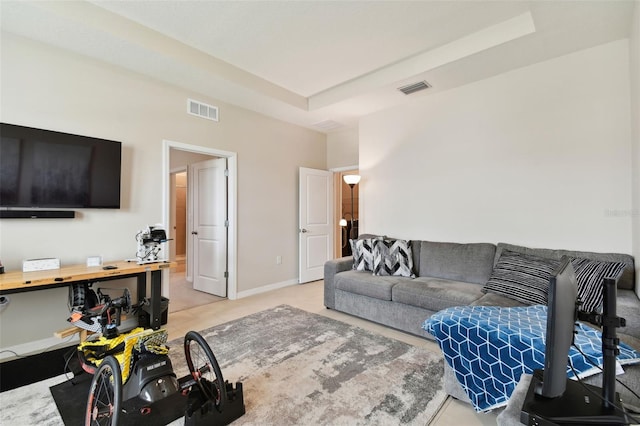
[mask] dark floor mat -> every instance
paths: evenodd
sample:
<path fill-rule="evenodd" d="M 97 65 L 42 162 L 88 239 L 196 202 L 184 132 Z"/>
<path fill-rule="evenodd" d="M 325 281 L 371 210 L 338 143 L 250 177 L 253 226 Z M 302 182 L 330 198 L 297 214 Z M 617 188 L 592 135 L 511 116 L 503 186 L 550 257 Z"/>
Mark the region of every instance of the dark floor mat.
<path fill-rule="evenodd" d="M 64 423 L 68 426 L 73 425 L 83 425 L 85 420 L 84 417 L 89 389 L 92 377 L 88 374 L 80 374 L 72 379 L 54 386 L 50 387 L 50 390 Z"/>
<path fill-rule="evenodd" d="M 76 373 L 81 371 L 75 355 L 75 345 L 24 357 L 19 357 L 13 360 L 0 363 L 0 392 L 3 392 L 27 385 L 69 372 Z"/>
<path fill-rule="evenodd" d="M 123 426 L 144 424 L 149 425 L 165 425 L 179 418 L 184 416 L 188 398 L 180 393 L 176 393 L 169 397 L 150 405 L 137 398 L 123 402 L 123 410 L 118 424 Z M 81 374 L 70 380 L 51 387 L 50 390 L 65 425 L 70 426 L 84 425 L 87 399 L 92 376 L 88 374 Z M 141 414 L 144 407 L 145 414 Z"/>

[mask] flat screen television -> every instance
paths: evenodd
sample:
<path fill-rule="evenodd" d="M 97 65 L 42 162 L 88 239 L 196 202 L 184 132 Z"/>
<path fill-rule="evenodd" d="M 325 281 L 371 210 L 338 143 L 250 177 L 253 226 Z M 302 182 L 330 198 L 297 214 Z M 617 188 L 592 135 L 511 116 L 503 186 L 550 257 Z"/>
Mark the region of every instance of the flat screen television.
<path fill-rule="evenodd" d="M 569 257 L 564 257 L 560 266 L 551 275 L 549 285 L 544 371 L 544 377 L 541 387 L 537 390 L 542 397 L 553 398 L 561 396 L 566 388 L 568 359 L 570 348 L 573 342 L 575 323 L 577 319 L 576 305 L 578 285 L 573 267 Z"/>
<path fill-rule="evenodd" d="M 0 208 L 95 208 L 116 209 L 120 208 L 121 181 L 121 142 L 27 127 L 4 123 L 0 123 Z"/>
<path fill-rule="evenodd" d="M 568 357 L 576 321 L 580 317 L 576 309 L 577 285 L 575 274 L 569 258 L 564 257 L 560 266 L 551 276 L 549 291 L 544 370 L 534 370 L 530 385 L 522 407 L 520 419 L 521 423 L 528 425 L 627 425 L 629 420 L 620 403 L 620 397 L 615 391 L 615 352 L 617 348 L 615 327 L 613 320 L 616 316 L 616 287 L 618 278 L 605 278 L 603 291 L 604 301 L 602 344 L 604 356 L 603 388 L 572 380 L 567 378 Z"/>

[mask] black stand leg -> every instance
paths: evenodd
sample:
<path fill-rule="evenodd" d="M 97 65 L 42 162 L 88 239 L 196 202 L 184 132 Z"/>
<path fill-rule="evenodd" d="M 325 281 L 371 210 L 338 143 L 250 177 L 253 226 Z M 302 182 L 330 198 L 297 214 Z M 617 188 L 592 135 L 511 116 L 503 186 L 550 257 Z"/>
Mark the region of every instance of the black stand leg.
<path fill-rule="evenodd" d="M 150 327 L 154 330 L 158 330 L 161 326 L 161 296 L 162 272 L 161 270 L 151 271 L 151 290 L 150 323 Z"/>
<path fill-rule="evenodd" d="M 602 339 L 602 349 L 604 358 L 603 367 L 603 380 L 602 384 L 603 408 L 607 410 L 614 410 L 615 408 L 611 401 L 616 401 L 615 396 L 616 374 L 616 357 L 619 353 L 618 345 L 619 341 L 617 338 L 616 329 L 625 320 L 617 318 L 616 301 L 617 292 L 616 287 L 616 281 L 608 278 L 604 280 L 603 298 Z"/>
<path fill-rule="evenodd" d="M 157 331 L 162 325 L 163 314 L 162 301 L 162 270 L 153 270 L 155 271 L 141 273 L 137 277 L 137 282 L 138 302 L 142 308 L 139 314 L 139 326 L 146 328 L 150 328 Z M 146 297 L 148 274 L 150 278 L 151 291 L 150 298 Z M 167 298 L 164 302 L 168 302 Z M 165 321 L 166 324 L 166 316 Z"/>

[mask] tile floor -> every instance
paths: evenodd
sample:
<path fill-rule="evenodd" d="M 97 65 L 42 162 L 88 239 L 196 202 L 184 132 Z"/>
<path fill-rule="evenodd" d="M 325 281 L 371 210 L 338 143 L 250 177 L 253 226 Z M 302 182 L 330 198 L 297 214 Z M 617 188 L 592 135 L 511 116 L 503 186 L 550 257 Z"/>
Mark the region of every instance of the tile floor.
<path fill-rule="evenodd" d="M 169 294 L 168 296 L 170 300 L 169 309 L 169 313 L 192 308 L 196 306 L 214 303 L 225 299 L 220 297 L 199 291 L 193 289 L 193 284 L 186 279 L 185 272 L 174 272 L 173 269 L 170 273 L 170 281 Z"/>
<path fill-rule="evenodd" d="M 179 338 L 191 330 L 201 330 L 269 308 L 282 304 L 287 304 L 314 313 L 322 315 L 360 327 L 410 344 L 427 348 L 439 352 L 437 345 L 432 341 L 417 337 L 342 313 L 327 309 L 323 306 L 323 281 L 317 281 L 311 283 L 296 285 L 236 300 L 225 300 L 176 312 L 170 312 L 167 327 L 169 334 L 169 339 Z M 431 424 L 435 426 L 447 426 L 451 425 L 460 426 L 496 425 L 496 414 L 478 414 L 468 405 L 449 397 Z"/>

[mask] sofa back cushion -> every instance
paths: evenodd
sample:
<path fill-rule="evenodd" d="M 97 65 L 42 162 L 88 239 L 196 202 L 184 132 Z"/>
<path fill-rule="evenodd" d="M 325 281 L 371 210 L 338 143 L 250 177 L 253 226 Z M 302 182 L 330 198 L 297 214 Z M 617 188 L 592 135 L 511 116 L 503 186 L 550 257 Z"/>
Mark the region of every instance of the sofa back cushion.
<path fill-rule="evenodd" d="M 484 285 L 491 275 L 496 246 L 489 243 L 473 243 L 465 244 L 442 242 L 421 241 L 420 248 L 420 262 L 417 271 L 420 276 L 434 277 Z"/>
<path fill-rule="evenodd" d="M 497 263 L 503 250 L 543 257 L 556 260 L 560 260 L 564 255 L 574 258 L 581 258 L 595 260 L 605 262 L 623 262 L 626 266 L 618 283 L 618 288 L 634 290 L 634 260 L 631 255 L 614 253 L 603 253 L 563 250 L 532 248 L 504 243 L 498 243 L 494 259 L 494 265 Z"/>

